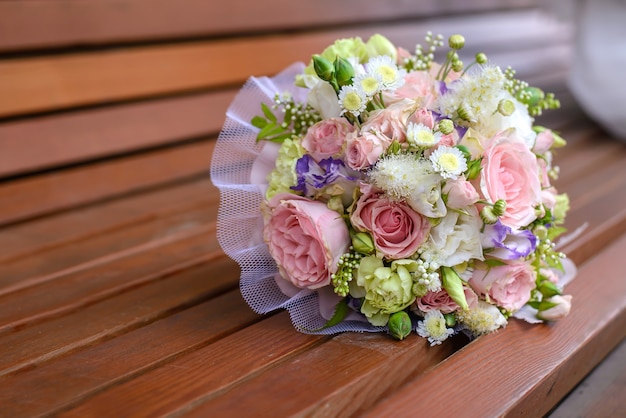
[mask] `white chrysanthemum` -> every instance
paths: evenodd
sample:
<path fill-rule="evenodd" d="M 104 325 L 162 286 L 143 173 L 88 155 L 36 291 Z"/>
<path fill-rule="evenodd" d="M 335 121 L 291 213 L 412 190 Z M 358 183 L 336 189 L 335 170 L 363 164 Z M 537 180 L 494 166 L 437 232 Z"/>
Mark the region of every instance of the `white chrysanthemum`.
<path fill-rule="evenodd" d="M 342 114 L 347 112 L 351 113 L 355 116 L 359 116 L 361 112 L 365 110 L 367 103 L 367 99 L 363 92 L 353 86 L 345 85 L 347 86 L 343 86 L 339 94 L 339 103 L 342 110 Z"/>
<path fill-rule="evenodd" d="M 506 325 L 507 321 L 497 307 L 486 302 L 478 300 L 478 304 L 466 311 L 460 310 L 457 313 L 457 319 L 476 336 L 495 331 L 497 329 Z"/>
<path fill-rule="evenodd" d="M 385 191 L 390 198 L 397 200 L 403 200 L 409 198 L 422 182 L 423 177 L 432 173 L 431 165 L 425 160 L 420 158 L 416 154 L 407 153 L 405 154 L 394 154 L 381 158 L 376 164 L 370 173 L 370 178 L 375 185 Z"/>
<path fill-rule="evenodd" d="M 382 90 L 383 86 L 382 79 L 380 75 L 373 73 L 364 73 L 354 77 L 353 84 L 354 87 L 360 90 L 368 97 L 372 97 L 377 94 Z"/>
<path fill-rule="evenodd" d="M 404 76 L 406 75 L 406 71 L 398 68 L 398 67 L 391 57 L 385 55 L 381 55 L 372 58 L 366 65 L 368 73 L 376 74 L 380 76 L 385 89 L 393 90 L 398 88 L 404 84 Z"/>
<path fill-rule="evenodd" d="M 455 332 L 451 329 L 446 327 L 445 319 L 442 313 L 437 310 L 433 310 L 426 313 L 423 321 L 419 321 L 416 331 L 421 336 L 427 338 L 431 345 L 432 346 L 440 344 Z"/>
<path fill-rule="evenodd" d="M 429 148 L 438 144 L 442 136 L 440 132 L 434 132 L 428 127 L 421 123 L 418 124 L 411 122 L 408 125 L 406 133 L 407 142 L 412 146 L 420 148 Z"/>
<path fill-rule="evenodd" d="M 429 157 L 435 171 L 439 173 L 444 178 L 455 179 L 467 169 L 467 162 L 464 155 L 459 149 L 445 146 L 440 146 Z"/>
<path fill-rule="evenodd" d="M 492 114 L 496 111 L 504 89 L 505 77 L 499 67 L 483 67 L 482 71 L 467 76 L 450 85 L 450 91 L 440 97 L 438 104 L 440 113 L 451 118 L 458 116 L 472 123 L 477 123 L 482 118 Z"/>

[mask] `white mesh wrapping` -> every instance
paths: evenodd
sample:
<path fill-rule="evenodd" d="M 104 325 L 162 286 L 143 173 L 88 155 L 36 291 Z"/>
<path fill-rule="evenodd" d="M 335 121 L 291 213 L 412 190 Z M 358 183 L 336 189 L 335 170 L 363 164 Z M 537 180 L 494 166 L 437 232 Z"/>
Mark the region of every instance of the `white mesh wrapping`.
<path fill-rule="evenodd" d="M 297 289 L 278 276 L 278 268 L 262 238 L 263 221 L 260 208 L 266 186 L 266 178 L 273 166 L 278 145 L 264 141 L 256 142 L 258 130 L 249 123 L 253 117 L 261 113 L 261 102 L 271 105 L 276 93 L 290 92 L 296 101 L 302 102 L 306 101 L 306 90 L 293 85 L 295 75 L 302 73 L 304 65 L 300 63 L 291 66 L 274 78 L 250 78 L 236 97 L 227 112 L 225 124 L 218 138 L 211 164 L 211 179 L 220 191 L 220 204 L 217 227 L 217 238 L 225 253 L 238 263 L 241 269 L 240 289 L 244 299 L 257 312 L 266 313 L 279 308 L 287 309 L 296 328 L 304 332 L 324 334 L 331 334 L 346 331 L 384 331 L 384 327 L 375 327 L 368 323 L 360 313 L 353 312 L 340 324 L 319 331 L 330 317 L 339 298 L 328 288 L 317 291 Z"/>

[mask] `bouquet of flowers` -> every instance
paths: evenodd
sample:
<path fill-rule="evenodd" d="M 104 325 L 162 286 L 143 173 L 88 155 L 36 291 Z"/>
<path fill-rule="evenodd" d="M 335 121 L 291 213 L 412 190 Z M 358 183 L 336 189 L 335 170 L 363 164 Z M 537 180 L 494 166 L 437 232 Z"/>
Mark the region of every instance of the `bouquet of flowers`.
<path fill-rule="evenodd" d="M 557 193 L 551 182 L 559 172 L 552 162 L 552 150 L 566 143 L 556 132 L 533 124 L 535 115 L 560 105 L 554 96 L 515 78 L 515 71 L 490 64 L 482 52 L 466 67 L 458 55 L 466 40 L 460 34 L 448 37 L 449 50 L 440 64 L 434 61 L 435 52 L 444 44 L 442 36 L 429 33 L 412 54 L 377 34 L 365 42 L 358 38 L 338 40 L 307 64 L 294 64 L 274 78 L 250 78 L 233 102 L 214 152 L 211 175 L 222 196 L 218 218 L 218 238 L 225 252 L 241 266 L 240 288 L 246 301 L 259 313 L 286 308 L 296 328 L 304 332 L 328 334 L 346 331 L 386 331 L 401 340 L 413 331 L 437 345 L 459 331 L 475 337 L 505 326 L 510 315 L 536 322 L 555 320 L 568 314 L 572 296 L 562 294 L 562 284 L 576 273 L 573 264 L 555 248 L 554 239 L 564 231 L 562 225 L 569 205 L 567 195 Z"/>

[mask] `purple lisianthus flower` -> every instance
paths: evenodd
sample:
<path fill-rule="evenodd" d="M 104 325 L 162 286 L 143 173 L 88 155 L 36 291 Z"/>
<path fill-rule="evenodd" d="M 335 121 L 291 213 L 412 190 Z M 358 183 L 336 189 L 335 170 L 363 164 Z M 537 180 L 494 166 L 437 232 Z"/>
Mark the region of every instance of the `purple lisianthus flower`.
<path fill-rule="evenodd" d="M 482 234 L 482 244 L 484 249 L 493 249 L 487 253 L 493 257 L 504 260 L 514 260 L 523 258 L 535 251 L 538 241 L 537 237 L 529 230 L 516 230 L 504 225 L 499 220 L 494 224 L 490 225 L 486 225 Z"/>
<path fill-rule="evenodd" d="M 297 185 L 290 187 L 294 190 L 302 192 L 304 196 L 313 197 L 317 195 L 320 191 L 333 184 L 349 182 L 354 182 L 358 179 L 353 176 L 342 160 L 330 157 L 322 160 L 318 163 L 308 154 L 304 154 L 296 163 Z"/>

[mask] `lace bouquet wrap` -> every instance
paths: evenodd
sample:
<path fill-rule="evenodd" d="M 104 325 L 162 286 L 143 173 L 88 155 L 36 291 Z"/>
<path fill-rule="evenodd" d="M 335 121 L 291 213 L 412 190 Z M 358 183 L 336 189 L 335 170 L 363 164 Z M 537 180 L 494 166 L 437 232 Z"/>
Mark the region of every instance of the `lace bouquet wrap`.
<path fill-rule="evenodd" d="M 493 66 L 482 52 L 466 67 L 458 56 L 466 40 L 459 34 L 448 39 L 450 49 L 440 64 L 434 61 L 435 50 L 443 46 L 443 38 L 429 33 L 413 54 L 396 46 L 379 34 L 364 42 L 358 38 L 339 40 L 305 64 L 294 64 L 273 78 L 251 77 L 234 99 L 214 151 L 210 174 L 221 195 L 217 235 L 222 248 L 241 266 L 240 289 L 245 300 L 256 311 L 263 314 L 280 308 L 288 310 L 295 327 L 302 332 L 328 334 L 349 331 L 387 332 L 401 340 L 413 331 L 437 345 L 459 331 L 474 337 L 503 327 L 512 315 L 534 322 L 558 319 L 568 314 L 572 296 L 562 294 L 562 285 L 575 274 L 575 267 L 553 244 L 562 232 L 569 199 L 550 184 L 559 171 L 552 163 L 553 150 L 566 144 L 554 131 L 534 125 L 534 117 L 546 109 L 559 107 L 554 96 L 515 78 L 514 70 Z"/>

